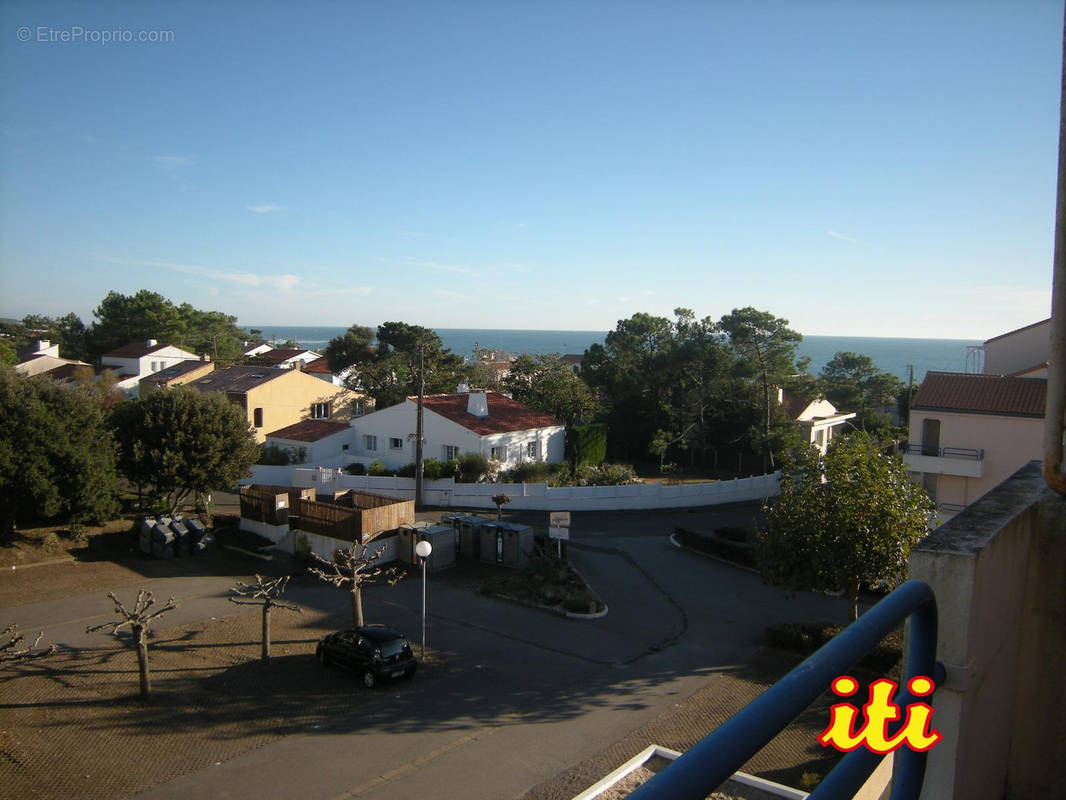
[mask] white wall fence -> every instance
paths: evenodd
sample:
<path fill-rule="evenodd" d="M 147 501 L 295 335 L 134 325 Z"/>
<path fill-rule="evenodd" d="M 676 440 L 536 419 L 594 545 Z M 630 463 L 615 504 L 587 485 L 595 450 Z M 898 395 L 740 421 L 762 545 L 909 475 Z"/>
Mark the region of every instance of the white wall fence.
<path fill-rule="evenodd" d="M 758 500 L 777 495 L 779 491 L 780 472 L 759 476 L 693 484 L 663 484 L 653 483 L 623 486 L 551 487 L 542 483 L 509 484 L 505 483 L 458 483 L 451 479 L 424 481 L 423 489 L 424 501 L 427 505 L 495 510 L 491 497 L 502 492 L 511 497 L 508 510 L 537 510 L 608 511 L 709 506 Z M 324 494 L 351 488 L 407 499 L 414 497 L 414 478 L 379 477 L 346 475 L 340 469 L 265 466 L 255 465 L 252 477 L 241 482 L 287 486 L 314 487 Z"/>

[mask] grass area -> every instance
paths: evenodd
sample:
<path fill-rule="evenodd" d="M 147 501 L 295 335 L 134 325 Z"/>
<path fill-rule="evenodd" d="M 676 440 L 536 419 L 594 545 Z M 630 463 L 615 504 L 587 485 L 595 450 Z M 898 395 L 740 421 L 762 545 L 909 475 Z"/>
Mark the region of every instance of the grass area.
<path fill-rule="evenodd" d="M 129 518 L 117 518 L 100 525 L 71 529 L 70 525 L 48 525 L 19 529 L 10 545 L 0 547 L 0 567 L 15 567 L 83 555 L 87 553 L 122 552 L 128 551 L 131 546 L 133 521 Z"/>

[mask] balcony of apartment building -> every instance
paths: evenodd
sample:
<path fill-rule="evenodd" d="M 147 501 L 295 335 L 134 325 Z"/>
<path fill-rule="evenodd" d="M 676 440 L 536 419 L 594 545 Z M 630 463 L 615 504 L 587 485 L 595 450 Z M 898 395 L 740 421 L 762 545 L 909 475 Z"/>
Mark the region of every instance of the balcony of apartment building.
<path fill-rule="evenodd" d="M 939 446 L 939 444 L 913 443 L 904 443 L 903 448 L 903 458 L 908 470 L 921 473 L 977 478 L 983 477 L 985 453 L 984 449 L 950 446 Z"/>

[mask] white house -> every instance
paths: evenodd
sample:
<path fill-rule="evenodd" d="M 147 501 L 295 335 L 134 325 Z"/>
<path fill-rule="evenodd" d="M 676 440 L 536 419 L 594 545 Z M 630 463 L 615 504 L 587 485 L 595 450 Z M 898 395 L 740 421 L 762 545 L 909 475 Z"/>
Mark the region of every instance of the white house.
<path fill-rule="evenodd" d="M 352 437 L 352 428 L 348 423 L 314 419 L 307 419 L 266 434 L 265 443 L 268 447 L 272 445 L 287 452 L 293 463 L 318 464 L 331 459 L 349 450 Z"/>
<path fill-rule="evenodd" d="M 564 460 L 564 426 L 551 416 L 533 410 L 498 392 L 473 391 L 425 396 L 423 417 L 424 457 L 446 461 L 468 452 L 480 453 L 508 469 L 523 461 L 560 462 Z M 394 469 L 414 461 L 417 409 L 417 399 L 410 397 L 403 402 L 353 420 L 354 440 L 349 454 L 365 461 L 380 460 L 387 468 Z"/>
<path fill-rule="evenodd" d="M 149 375 L 185 361 L 199 361 L 199 356 L 172 345 L 159 343 L 154 339 L 149 339 L 143 342 L 136 342 L 128 344 L 104 354 L 101 358 L 101 366 L 113 370 L 120 378 L 117 387 L 125 391 L 131 396 L 137 396 L 140 379 Z"/>
<path fill-rule="evenodd" d="M 254 356 L 254 363 L 280 368 L 290 369 L 295 368 L 302 368 L 312 362 L 322 358 L 321 354 L 312 350 L 296 348 L 278 348 L 259 353 Z"/>
<path fill-rule="evenodd" d="M 790 418 L 799 425 L 809 443 L 816 446 L 824 456 L 829 443 L 840 427 L 856 416 L 855 412 L 839 412 L 833 404 L 824 398 L 809 400 L 785 393 L 782 389 L 778 389 L 778 398 Z"/>
<path fill-rule="evenodd" d="M 914 480 L 921 483 L 940 507 L 941 519 L 945 520 L 974 502 L 1030 461 L 1041 459 L 1047 382 L 1046 378 L 1037 378 L 929 371 L 912 402 L 910 412 L 910 442 L 907 446 L 904 461 Z"/>
<path fill-rule="evenodd" d="M 246 357 L 251 357 L 263 354 L 273 349 L 272 345 L 266 344 L 252 345 L 248 342 L 243 342 L 244 349 L 242 354 Z"/>

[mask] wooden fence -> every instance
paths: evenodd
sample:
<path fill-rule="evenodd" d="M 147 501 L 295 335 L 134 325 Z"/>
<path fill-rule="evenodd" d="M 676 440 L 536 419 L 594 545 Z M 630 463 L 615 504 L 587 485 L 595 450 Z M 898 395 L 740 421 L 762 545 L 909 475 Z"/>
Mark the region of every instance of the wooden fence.
<path fill-rule="evenodd" d="M 396 530 L 400 525 L 414 522 L 414 500 L 403 500 L 356 490 L 352 490 L 335 497 L 335 502 L 330 503 L 299 500 L 294 504 L 292 514 L 298 518 L 296 525 L 301 530 L 348 541 L 365 543 L 385 532 Z"/>

